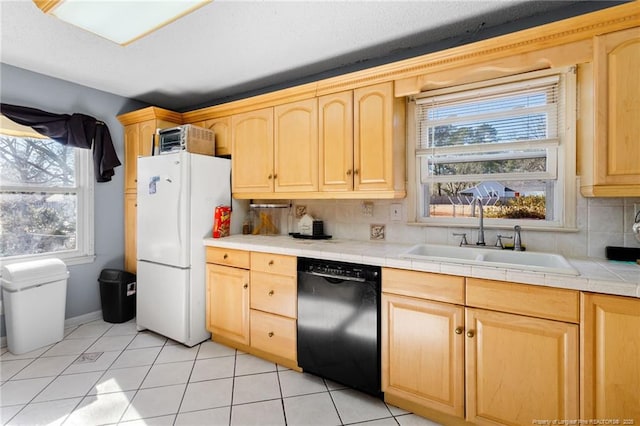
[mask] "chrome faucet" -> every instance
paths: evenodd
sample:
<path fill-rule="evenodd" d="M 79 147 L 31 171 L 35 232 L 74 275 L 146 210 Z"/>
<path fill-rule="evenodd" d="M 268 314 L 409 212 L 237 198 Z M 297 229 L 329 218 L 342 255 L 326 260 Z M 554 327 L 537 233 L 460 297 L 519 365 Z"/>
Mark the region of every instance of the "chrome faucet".
<path fill-rule="evenodd" d="M 483 213 L 482 198 L 478 197 L 474 199 L 477 206 L 478 204 L 479 210 L 479 220 L 478 239 L 476 245 L 481 246 L 485 246 L 484 229 Z"/>
<path fill-rule="evenodd" d="M 521 227 L 517 225 L 515 226 L 514 227 L 514 245 L 513 250 L 516 251 L 524 251 L 524 250 L 521 243 L 521 233 L 520 235 Z"/>

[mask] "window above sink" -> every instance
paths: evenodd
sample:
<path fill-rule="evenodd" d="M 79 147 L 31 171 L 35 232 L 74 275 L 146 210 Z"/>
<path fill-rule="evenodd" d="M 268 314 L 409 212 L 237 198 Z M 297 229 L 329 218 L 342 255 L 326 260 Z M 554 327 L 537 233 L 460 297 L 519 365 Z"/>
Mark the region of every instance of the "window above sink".
<path fill-rule="evenodd" d="M 409 128 L 415 131 L 409 137 L 409 175 L 409 183 L 414 186 L 415 222 L 435 225 L 470 226 L 475 220 L 474 199 L 481 198 L 488 226 L 513 226 L 515 219 L 526 228 L 573 228 L 575 224 L 575 114 L 576 81 L 574 68 L 553 69 L 424 92 L 409 103 Z"/>

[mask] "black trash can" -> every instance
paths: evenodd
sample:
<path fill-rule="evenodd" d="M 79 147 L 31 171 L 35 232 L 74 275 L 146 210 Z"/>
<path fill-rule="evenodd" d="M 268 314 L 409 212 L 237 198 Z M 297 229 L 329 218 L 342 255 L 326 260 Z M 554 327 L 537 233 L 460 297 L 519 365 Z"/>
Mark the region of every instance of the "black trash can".
<path fill-rule="evenodd" d="M 99 279 L 101 302 L 104 321 L 112 323 L 122 323 L 134 318 L 136 311 L 136 275 L 129 272 L 115 269 L 105 269 L 101 271 Z"/>

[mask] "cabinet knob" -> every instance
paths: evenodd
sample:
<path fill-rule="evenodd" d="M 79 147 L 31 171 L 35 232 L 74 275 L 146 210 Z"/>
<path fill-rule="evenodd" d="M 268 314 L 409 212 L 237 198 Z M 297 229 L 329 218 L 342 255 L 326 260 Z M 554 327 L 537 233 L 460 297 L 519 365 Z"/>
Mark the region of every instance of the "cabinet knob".
<path fill-rule="evenodd" d="M 269 332 L 268 335 L 270 338 L 274 336 L 274 332 Z"/>
<path fill-rule="evenodd" d="M 359 174 L 359 170 L 358 169 L 354 169 L 354 175 L 358 175 Z"/>
<path fill-rule="evenodd" d="M 469 330 L 470 331 L 467 331 L 466 335 L 468 336 L 466 337 L 473 338 L 474 336 L 474 332 L 473 330 Z"/>
<path fill-rule="evenodd" d="M 348 176 L 351 176 L 352 172 L 351 168 L 350 170 L 349 168 L 346 172 L 347 177 Z"/>
<path fill-rule="evenodd" d="M 244 289 L 247 289 L 248 287 L 248 283 L 245 283 L 243 286 Z"/>
<path fill-rule="evenodd" d="M 274 290 L 270 290 L 268 294 L 269 296 L 273 296 L 274 294 Z"/>
<path fill-rule="evenodd" d="M 273 266 L 274 265 L 274 261 L 272 260 L 271 259 L 268 263 L 269 266 Z"/>
<path fill-rule="evenodd" d="M 225 260 L 228 258 L 228 254 L 225 253 L 223 256 L 223 260 L 224 258 Z"/>
<path fill-rule="evenodd" d="M 273 179 L 277 179 L 277 174 L 276 172 L 273 176 Z"/>
<path fill-rule="evenodd" d="M 459 327 L 455 329 L 455 334 L 458 334 L 459 335 L 463 333 L 463 328 L 461 327 Z"/>
<path fill-rule="evenodd" d="M 269 174 L 268 177 L 269 180 L 273 179 L 273 175 L 271 174 Z"/>

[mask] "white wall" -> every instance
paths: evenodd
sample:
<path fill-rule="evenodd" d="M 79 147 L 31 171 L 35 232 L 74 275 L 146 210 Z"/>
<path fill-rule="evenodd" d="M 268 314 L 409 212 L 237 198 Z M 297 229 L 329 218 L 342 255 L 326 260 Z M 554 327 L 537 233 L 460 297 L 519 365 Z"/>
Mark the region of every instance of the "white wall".
<path fill-rule="evenodd" d="M 55 113 L 81 113 L 95 117 L 105 122 L 109 129 L 119 160 L 124 163 L 123 128 L 115 117 L 119 114 L 141 108 L 147 105 L 118 96 L 28 71 L 1 63 L 0 68 L 0 102 L 32 107 Z M 66 319 L 101 310 L 98 279 L 101 270 L 105 268 L 123 269 L 124 223 L 123 214 L 123 184 L 124 166 L 115 169 L 115 175 L 111 182 L 103 183 L 95 183 L 95 202 L 94 209 L 95 231 L 95 250 L 96 258 L 93 263 L 73 266 L 69 267 L 70 273 L 66 304 Z M 4 319 L 2 315 L 1 320 L 0 335 L 5 336 Z"/>
<path fill-rule="evenodd" d="M 640 198 L 586 198 L 579 196 L 577 202 L 577 232 L 547 232 L 526 230 L 522 231 L 522 241 L 528 250 L 558 253 L 571 258 L 581 258 L 586 257 L 605 258 L 605 246 L 640 247 L 640 243 L 634 237 L 631 232 L 634 216 L 634 203 L 640 204 Z M 296 200 L 294 204 L 307 206 L 307 210 L 313 217 L 324 221 L 324 232 L 338 238 L 369 240 L 369 224 L 385 224 L 385 241 L 409 243 L 429 243 L 455 245 L 459 243 L 459 238 L 451 235 L 455 232 L 467 232 L 467 237 L 470 243 L 477 241 L 476 229 L 436 227 L 407 225 L 405 221 L 391 221 L 390 214 L 391 204 L 402 204 L 403 216 L 407 216 L 405 200 L 394 200 L 374 201 L 373 217 L 363 216 L 360 200 Z M 498 233 L 510 236 L 513 232 L 503 229 L 485 229 L 485 239 L 487 244 L 494 244 Z"/>

